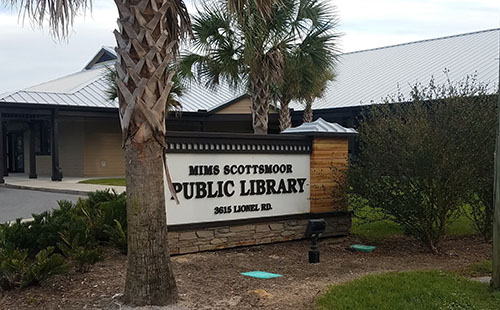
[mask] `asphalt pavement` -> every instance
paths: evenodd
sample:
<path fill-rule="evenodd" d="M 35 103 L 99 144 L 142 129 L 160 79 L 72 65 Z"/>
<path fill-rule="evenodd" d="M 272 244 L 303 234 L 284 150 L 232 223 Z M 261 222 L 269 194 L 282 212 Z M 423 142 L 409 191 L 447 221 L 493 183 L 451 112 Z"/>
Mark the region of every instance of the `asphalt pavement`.
<path fill-rule="evenodd" d="M 62 200 L 69 200 L 74 202 L 77 201 L 78 197 L 84 197 L 78 195 L 47 192 L 32 190 L 7 188 L 0 185 L 0 223 L 14 220 L 18 218 L 31 218 L 33 213 L 40 213 L 46 210 L 50 210 L 58 206 L 57 201 Z"/>

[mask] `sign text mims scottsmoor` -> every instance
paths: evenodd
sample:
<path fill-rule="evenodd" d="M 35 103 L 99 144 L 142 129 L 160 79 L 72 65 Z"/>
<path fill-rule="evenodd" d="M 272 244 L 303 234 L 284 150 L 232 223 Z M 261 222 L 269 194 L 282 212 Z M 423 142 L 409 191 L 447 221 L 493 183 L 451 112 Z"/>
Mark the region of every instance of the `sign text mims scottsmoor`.
<path fill-rule="evenodd" d="M 293 164 L 258 164 L 236 165 L 203 165 L 189 166 L 189 176 L 216 176 L 220 174 L 227 175 L 251 175 L 252 179 L 245 179 L 239 180 L 239 184 L 235 184 L 235 180 L 231 179 L 215 181 L 174 182 L 174 188 L 177 194 L 182 195 L 186 200 L 193 199 L 214 198 L 231 197 L 235 195 L 242 196 L 267 195 L 294 193 L 300 193 L 304 192 L 304 186 L 307 178 L 283 178 L 277 179 L 266 177 L 270 175 L 283 174 L 289 174 L 293 173 Z M 257 175 L 262 176 L 259 178 L 253 178 Z"/>
<path fill-rule="evenodd" d="M 172 203 L 172 196 L 167 187 L 167 219 L 170 224 L 175 224 L 220 221 L 308 213 L 310 209 L 309 198 L 310 188 L 309 179 L 310 173 L 309 154 L 301 154 L 181 154 L 168 154 L 169 168 L 173 183 L 173 187 L 180 202 L 178 206 Z"/>

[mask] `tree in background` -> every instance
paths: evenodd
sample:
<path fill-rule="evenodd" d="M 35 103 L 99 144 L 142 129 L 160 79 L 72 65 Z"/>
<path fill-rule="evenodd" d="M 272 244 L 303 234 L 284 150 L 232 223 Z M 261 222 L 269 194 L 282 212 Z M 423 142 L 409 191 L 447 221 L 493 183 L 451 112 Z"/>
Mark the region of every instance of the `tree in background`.
<path fill-rule="evenodd" d="M 336 18 L 334 9 L 323 1 L 315 0 L 300 0 L 297 12 L 296 19 L 291 30 L 297 38 L 285 52 L 283 78 L 279 84 L 273 87 L 273 96 L 279 103 L 280 108 L 279 112 L 280 130 L 291 127 L 291 119 L 289 105 L 292 100 L 304 101 L 309 102 L 310 114 L 312 122 L 312 99 L 320 95 L 325 88 L 327 81 L 332 80 L 334 76 L 334 69 L 338 56 L 337 41 L 340 35 L 335 32 Z"/>
<path fill-rule="evenodd" d="M 196 53 L 189 53 L 183 57 L 180 67 L 184 75 L 205 83 L 211 88 L 224 81 L 234 88 L 242 87 L 247 89 L 251 97 L 251 108 L 254 132 L 260 134 L 267 134 L 269 108 L 272 97 L 272 88 L 281 84 L 288 74 L 292 75 L 286 85 L 297 85 L 300 74 L 295 72 L 313 64 L 328 66 L 329 61 L 328 56 L 335 55 L 334 40 L 337 36 L 331 32 L 335 25 L 335 16 L 329 5 L 322 1 L 312 0 L 284 0 L 273 7 L 268 18 L 264 18 L 257 14 L 257 7 L 252 3 L 245 4 L 239 14 L 232 13 L 228 10 L 226 2 L 216 1 L 206 5 L 193 20 L 193 49 Z M 290 70 L 286 71 L 285 64 L 287 58 L 299 57 L 307 54 L 309 61 L 299 68 L 290 66 Z M 288 95 L 283 90 L 284 98 Z M 307 49 L 303 52 L 300 48 Z"/>
<path fill-rule="evenodd" d="M 334 70 L 330 67 L 324 67 L 321 70 L 319 66 L 318 68 L 319 70 L 311 81 L 309 81 L 310 85 L 309 88 L 306 83 L 302 85 L 305 85 L 308 92 L 304 94 L 305 107 L 303 115 L 303 122 L 308 123 L 313 121 L 313 111 L 312 106 L 315 99 L 322 97 L 325 90 L 328 82 L 334 80 Z"/>
<path fill-rule="evenodd" d="M 167 113 L 173 113 L 171 112 L 182 114 L 182 106 L 178 99 L 186 92 L 186 88 L 179 75 L 177 71 L 176 72 L 172 79 L 172 86 L 167 99 Z M 106 94 L 109 101 L 115 101 L 118 97 L 118 86 L 116 82 L 117 76 L 117 72 L 115 67 L 106 66 L 104 72 L 103 77 L 107 84 Z"/>
<path fill-rule="evenodd" d="M 495 125 L 495 97 L 486 95 L 488 86 L 476 82 L 475 77 L 468 77 L 457 83 L 448 82 L 444 85 L 435 85 L 433 78 L 427 86 L 418 84 L 413 87 L 408 100 L 402 94 L 387 100 L 386 104 L 372 106 L 362 120 L 359 129 L 360 155 L 354 161 L 348 172 L 348 182 L 353 194 L 364 199 L 369 206 L 378 210 L 389 216 L 404 229 L 405 233 L 418 239 L 436 254 L 439 250 L 439 242 L 444 234 L 446 225 L 455 220 L 466 205 L 476 201 L 482 202 L 471 206 L 482 208 L 486 213 L 491 212 L 483 206 L 491 204 L 491 191 L 483 191 L 483 188 L 492 187 L 492 179 L 486 171 L 493 171 L 492 155 L 494 150 L 494 137 L 491 133 Z"/>

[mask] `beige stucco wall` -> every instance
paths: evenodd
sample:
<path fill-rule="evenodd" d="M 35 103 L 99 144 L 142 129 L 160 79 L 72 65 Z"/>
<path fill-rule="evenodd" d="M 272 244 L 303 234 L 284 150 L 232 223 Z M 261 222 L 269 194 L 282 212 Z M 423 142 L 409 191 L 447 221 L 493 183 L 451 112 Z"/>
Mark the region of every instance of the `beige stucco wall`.
<path fill-rule="evenodd" d="M 246 97 L 229 105 L 226 107 L 216 112 L 216 114 L 251 114 L 251 102 L 250 98 Z M 271 104 L 269 113 L 276 113 L 277 109 L 272 105 Z"/>
<path fill-rule="evenodd" d="M 118 120 L 104 119 L 88 119 L 84 124 L 84 145 L 83 156 L 83 176 L 88 177 L 115 176 L 121 176 L 125 175 L 125 163 L 123 151 L 121 147 L 121 132 Z"/>
<path fill-rule="evenodd" d="M 80 119 L 75 119 L 61 120 L 59 123 L 59 160 L 60 166 L 63 172 L 63 176 L 82 176 L 84 171 L 83 162 L 84 138 L 84 127 L 85 123 L 84 119 L 78 118 Z"/>
<path fill-rule="evenodd" d="M 59 163 L 63 173 L 63 177 L 88 177 L 121 176 L 125 175 L 124 155 L 121 146 L 121 134 L 119 120 L 75 117 L 69 117 L 58 120 L 59 130 Z M 12 122 L 9 126 L 9 131 L 24 131 L 24 173 L 28 175 L 30 168 L 29 164 L 30 154 L 30 133 L 28 123 Z M 37 173 L 40 176 L 50 176 L 52 171 L 52 155 L 36 155 Z"/>
<path fill-rule="evenodd" d="M 71 118 L 58 121 L 59 129 L 59 163 L 63 173 L 63 177 L 79 177 L 83 176 L 83 155 L 84 133 L 84 120 L 81 118 Z M 37 170 L 37 174 L 41 176 L 50 176 L 52 169 L 52 155 L 37 155 L 36 158 Z M 30 132 L 26 130 L 24 139 L 25 145 L 25 173 L 29 173 L 29 157 L 30 153 L 29 146 Z"/>
<path fill-rule="evenodd" d="M 250 108 L 251 104 L 251 102 L 249 98 L 244 98 L 240 100 L 218 111 L 217 114 L 250 114 L 251 112 Z"/>

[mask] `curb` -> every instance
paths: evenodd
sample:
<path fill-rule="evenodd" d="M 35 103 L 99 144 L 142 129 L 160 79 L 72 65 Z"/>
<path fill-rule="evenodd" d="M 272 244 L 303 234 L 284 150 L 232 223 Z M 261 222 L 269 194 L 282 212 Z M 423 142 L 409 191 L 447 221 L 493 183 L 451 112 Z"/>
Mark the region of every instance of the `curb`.
<path fill-rule="evenodd" d="M 19 185 L 15 185 L 6 183 L 2 185 L 4 186 L 3 187 L 15 189 L 27 190 L 31 190 L 45 192 L 57 193 L 66 194 L 70 194 L 84 196 L 88 196 L 88 192 L 84 191 L 74 190 L 63 189 L 45 188 L 27 186 Z"/>

